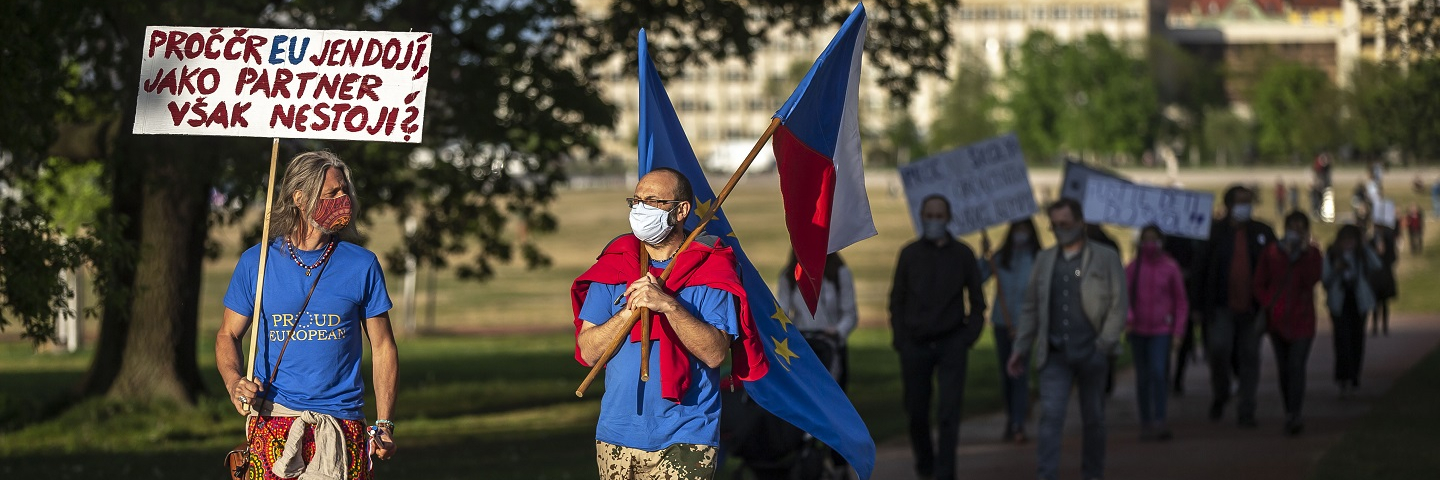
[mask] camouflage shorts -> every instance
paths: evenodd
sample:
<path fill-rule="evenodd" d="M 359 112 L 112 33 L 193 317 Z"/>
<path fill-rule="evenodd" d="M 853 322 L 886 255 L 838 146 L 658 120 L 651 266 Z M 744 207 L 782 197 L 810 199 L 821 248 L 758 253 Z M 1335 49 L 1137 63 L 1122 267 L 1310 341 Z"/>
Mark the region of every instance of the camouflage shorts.
<path fill-rule="evenodd" d="M 610 444 L 596 440 L 597 461 L 601 480 L 653 479 L 658 480 L 710 480 L 715 472 L 715 461 L 717 448 L 712 446 L 688 444 L 674 444 L 662 450 L 653 452 Z"/>

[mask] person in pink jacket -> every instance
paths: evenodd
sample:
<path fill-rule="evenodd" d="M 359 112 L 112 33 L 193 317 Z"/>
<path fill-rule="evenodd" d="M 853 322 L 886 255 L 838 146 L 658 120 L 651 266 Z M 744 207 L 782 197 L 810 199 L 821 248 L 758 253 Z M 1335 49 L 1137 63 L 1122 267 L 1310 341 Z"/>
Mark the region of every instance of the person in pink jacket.
<path fill-rule="evenodd" d="M 1170 353 L 1175 345 L 1183 339 L 1189 310 L 1182 274 L 1178 263 L 1161 248 L 1163 237 L 1161 230 L 1155 224 L 1142 228 L 1137 257 L 1125 268 L 1130 305 L 1127 321 L 1128 338 L 1136 373 L 1138 408 L 1142 424 L 1141 441 L 1167 441 L 1173 436 L 1166 422 L 1166 407 L 1168 398 L 1167 379 Z"/>

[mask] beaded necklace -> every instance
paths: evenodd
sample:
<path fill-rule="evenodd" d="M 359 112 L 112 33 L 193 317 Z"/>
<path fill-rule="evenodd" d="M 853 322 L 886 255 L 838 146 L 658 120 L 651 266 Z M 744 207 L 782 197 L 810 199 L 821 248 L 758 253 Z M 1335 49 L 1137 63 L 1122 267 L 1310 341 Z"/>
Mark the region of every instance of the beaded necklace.
<path fill-rule="evenodd" d="M 294 246 L 287 237 L 285 240 L 287 251 L 294 262 L 299 266 L 305 270 L 307 277 L 311 275 L 312 270 L 318 267 L 328 259 L 335 249 L 337 242 L 332 239 L 328 244 L 322 256 L 312 265 L 307 265 L 301 261 Z"/>

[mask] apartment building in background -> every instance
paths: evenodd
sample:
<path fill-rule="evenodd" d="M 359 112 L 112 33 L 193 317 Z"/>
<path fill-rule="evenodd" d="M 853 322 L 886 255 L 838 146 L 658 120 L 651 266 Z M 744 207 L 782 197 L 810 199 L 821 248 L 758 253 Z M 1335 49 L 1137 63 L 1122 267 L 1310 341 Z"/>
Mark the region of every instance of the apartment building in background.
<path fill-rule="evenodd" d="M 1393 62 L 1407 64 L 1421 58 L 1434 58 L 1440 48 L 1434 33 L 1425 36 L 1425 32 L 1437 32 L 1437 2 L 1433 0 L 1426 2 L 1418 0 L 1351 0 L 1343 2 L 1347 18 L 1357 19 L 1349 24 L 1342 40 L 1348 47 L 1358 52 L 1358 59 L 1375 62 Z"/>
<path fill-rule="evenodd" d="M 737 146 L 752 144 L 762 134 L 772 116 L 795 87 L 798 79 L 825 47 L 838 26 L 818 28 L 804 35 L 775 28 L 750 60 L 730 59 L 685 67 L 680 75 L 666 80 L 666 88 L 698 157 L 704 162 L 715 152 L 735 151 Z M 1096 31 L 1118 40 L 1145 40 L 1153 27 L 1149 0 L 1032 0 L 1028 1 L 978 0 L 962 2 L 962 6 L 952 11 L 949 25 L 956 42 L 947 53 L 953 73 L 960 62 L 983 61 L 995 74 L 1003 73 L 1005 54 L 1016 49 L 1031 30 L 1045 29 L 1063 41 L 1077 39 Z M 923 132 L 934 120 L 940 98 L 949 88 L 949 79 L 923 77 L 904 111 L 877 82 L 878 72 L 867 60 L 862 69 L 860 100 L 861 129 L 879 133 L 907 113 Z M 638 82 L 617 58 L 601 72 L 601 91 L 620 111 L 617 127 L 601 139 L 605 154 L 634 162 L 638 129 Z M 605 8 L 607 0 L 580 1 L 583 8 Z M 651 37 L 650 42 L 658 44 L 665 39 Z"/>
<path fill-rule="evenodd" d="M 1161 34 L 1190 53 L 1227 70 L 1226 92 L 1243 112 L 1247 94 L 1266 61 L 1281 58 L 1303 62 L 1325 71 L 1343 87 L 1351 67 L 1357 59 L 1399 59 L 1407 55 L 1433 55 L 1433 48 L 1404 42 L 1406 29 L 1423 28 L 1403 16 L 1419 0 L 1269 0 L 967 0 L 951 12 L 949 27 L 955 42 L 946 53 L 952 74 L 962 63 L 981 62 L 997 77 L 1004 74 L 1004 62 L 1033 30 L 1046 30 L 1062 41 L 1073 41 L 1095 32 L 1136 47 Z M 822 52 L 838 24 L 831 28 L 821 27 L 803 35 L 775 28 L 749 61 L 734 59 L 684 66 L 678 76 L 666 80 L 666 86 L 683 125 L 702 164 L 715 152 L 748 151 L 813 60 Z M 949 78 L 922 77 L 905 110 L 877 84 L 878 71 L 867 61 L 861 73 L 861 129 L 877 134 L 907 114 L 923 133 L 934 120 L 941 98 L 950 88 Z M 634 163 L 639 84 L 619 58 L 599 72 L 602 93 L 620 110 L 618 124 L 601 139 L 606 155 Z M 580 0 L 583 9 L 606 9 L 609 0 Z M 1366 1 L 1385 7 L 1364 8 Z M 652 45 L 666 41 L 652 36 Z"/>

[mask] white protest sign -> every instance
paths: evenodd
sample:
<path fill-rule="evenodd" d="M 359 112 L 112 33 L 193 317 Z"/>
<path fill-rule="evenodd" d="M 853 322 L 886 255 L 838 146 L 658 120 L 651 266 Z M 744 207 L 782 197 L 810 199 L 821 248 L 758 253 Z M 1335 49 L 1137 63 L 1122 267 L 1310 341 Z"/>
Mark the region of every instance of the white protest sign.
<path fill-rule="evenodd" d="M 141 78 L 133 133 L 270 137 L 381 141 L 419 143 L 421 135 L 432 44 L 430 33 L 378 32 L 152 26 L 147 28 L 141 66 Z"/>
<path fill-rule="evenodd" d="M 1132 182 L 1107 171 L 1092 167 L 1077 161 L 1068 161 L 1064 164 L 1062 183 L 1059 197 L 1073 199 L 1079 201 L 1085 199 L 1086 186 L 1090 184 L 1089 179 L 1098 177 L 1116 180 L 1127 184 Z"/>
<path fill-rule="evenodd" d="M 1140 227 L 1151 224 L 1157 225 L 1165 235 L 1174 235 L 1203 240 L 1208 239 L 1211 225 L 1214 197 L 1212 193 L 1138 185 L 1107 176 L 1089 176 L 1082 202 L 1086 223 L 1104 223 Z"/>
<path fill-rule="evenodd" d="M 1025 218 L 1034 214 L 1037 209 L 1027 169 L 1018 140 L 1012 133 L 932 156 L 899 168 L 913 223 L 920 230 L 919 210 L 923 199 L 931 195 L 942 195 L 951 203 L 952 219 L 949 230 L 954 234 L 964 234 L 980 230 L 994 224 Z"/>

